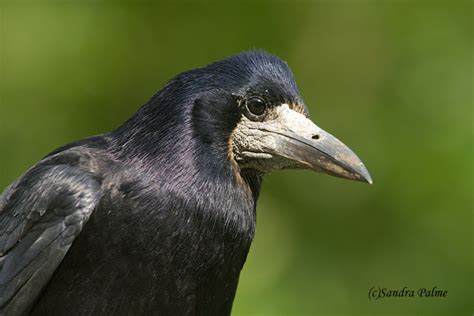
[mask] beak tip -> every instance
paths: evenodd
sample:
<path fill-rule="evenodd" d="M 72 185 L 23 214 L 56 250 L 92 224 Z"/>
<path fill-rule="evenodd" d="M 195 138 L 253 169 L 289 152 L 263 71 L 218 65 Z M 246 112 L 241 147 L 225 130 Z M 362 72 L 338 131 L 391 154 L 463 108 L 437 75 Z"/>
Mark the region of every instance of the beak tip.
<path fill-rule="evenodd" d="M 371 185 L 373 184 L 373 181 L 371 176 L 366 168 L 364 167 L 362 171 L 358 173 L 358 179 L 359 181 L 367 183 Z"/>

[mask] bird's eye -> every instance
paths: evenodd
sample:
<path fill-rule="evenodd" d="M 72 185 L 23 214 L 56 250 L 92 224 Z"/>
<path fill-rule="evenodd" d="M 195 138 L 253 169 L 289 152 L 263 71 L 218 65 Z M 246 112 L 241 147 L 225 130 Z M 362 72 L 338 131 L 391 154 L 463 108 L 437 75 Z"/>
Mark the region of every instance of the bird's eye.
<path fill-rule="evenodd" d="M 248 109 L 250 113 L 256 116 L 260 116 L 264 114 L 266 109 L 266 105 L 264 101 L 260 98 L 256 97 L 252 97 L 254 98 L 249 99 L 246 104 Z"/>

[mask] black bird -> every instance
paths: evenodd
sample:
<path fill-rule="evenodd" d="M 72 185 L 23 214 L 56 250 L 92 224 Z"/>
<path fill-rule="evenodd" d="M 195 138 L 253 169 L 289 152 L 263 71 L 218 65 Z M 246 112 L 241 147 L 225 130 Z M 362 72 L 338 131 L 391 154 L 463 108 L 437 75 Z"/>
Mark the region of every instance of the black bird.
<path fill-rule="evenodd" d="M 305 168 L 337 176 L 371 183 L 370 175 L 356 155 L 338 140 L 312 123 L 287 64 L 275 56 L 258 51 L 244 53 L 180 74 L 170 81 L 126 122 L 114 131 L 68 144 L 52 152 L 9 186 L 0 197 L 0 314 L 5 315 L 93 315 L 230 315 L 240 272 L 244 264 L 255 230 L 255 209 L 263 175 L 274 170 L 289 168 Z"/>

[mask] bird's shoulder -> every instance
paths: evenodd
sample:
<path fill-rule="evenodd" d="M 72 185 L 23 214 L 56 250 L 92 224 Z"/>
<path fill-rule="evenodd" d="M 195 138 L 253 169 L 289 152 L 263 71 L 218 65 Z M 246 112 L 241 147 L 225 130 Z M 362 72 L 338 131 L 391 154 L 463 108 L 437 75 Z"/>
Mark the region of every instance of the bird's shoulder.
<path fill-rule="evenodd" d="M 0 197 L 0 314 L 15 314 L 22 313 L 33 303 L 60 263 L 74 240 L 78 235 L 101 199 L 104 175 L 110 157 L 106 157 L 105 151 L 98 147 L 82 145 L 65 148 L 46 157 L 20 177 L 6 189 Z"/>

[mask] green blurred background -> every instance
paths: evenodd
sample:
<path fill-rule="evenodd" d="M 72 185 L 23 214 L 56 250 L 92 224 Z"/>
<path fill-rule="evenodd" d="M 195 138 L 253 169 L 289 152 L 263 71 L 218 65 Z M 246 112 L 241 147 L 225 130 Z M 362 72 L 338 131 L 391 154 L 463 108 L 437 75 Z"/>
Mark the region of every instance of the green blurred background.
<path fill-rule="evenodd" d="M 119 125 L 175 74 L 251 48 L 264 48 L 288 61 L 315 122 L 341 139 L 359 155 L 371 171 L 375 184 L 371 186 L 307 172 L 288 171 L 267 175 L 259 202 L 257 234 L 242 275 L 234 306 L 235 315 L 472 315 L 474 298 L 473 257 L 473 1 L 284 1 L 251 3 L 119 1 L 2 1 L 0 8 L 0 190 L 53 149 L 70 141 L 110 130 Z M 388 298 L 372 301 L 368 299 L 368 291 L 374 285 L 398 290 L 406 286 L 412 289 L 437 287 L 448 291 L 447 298 Z"/>

